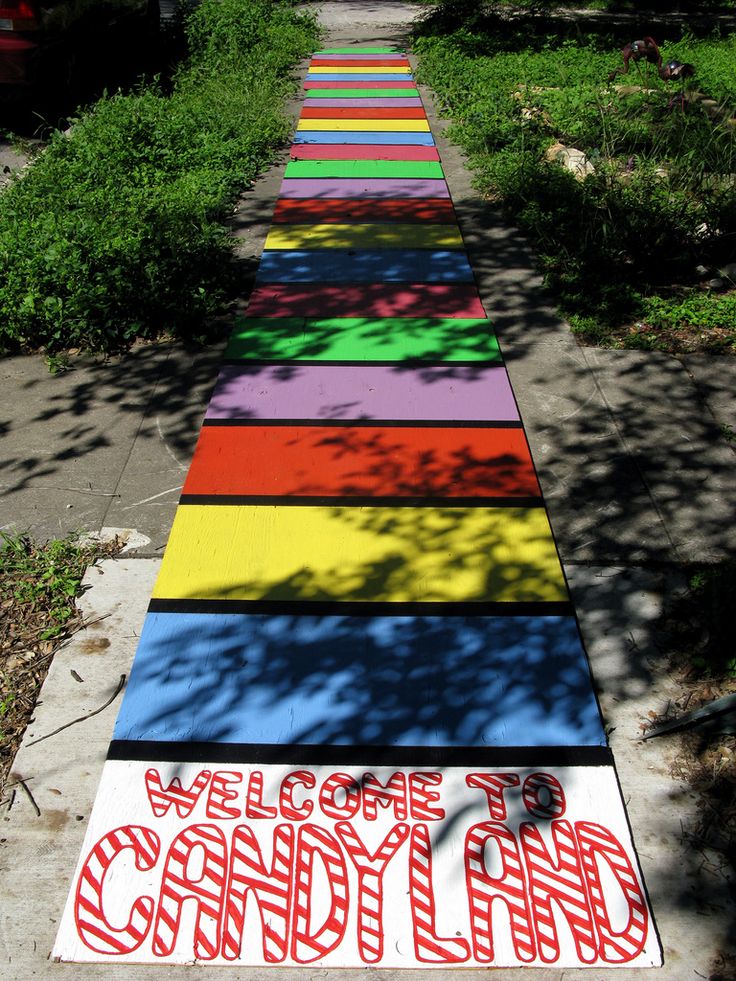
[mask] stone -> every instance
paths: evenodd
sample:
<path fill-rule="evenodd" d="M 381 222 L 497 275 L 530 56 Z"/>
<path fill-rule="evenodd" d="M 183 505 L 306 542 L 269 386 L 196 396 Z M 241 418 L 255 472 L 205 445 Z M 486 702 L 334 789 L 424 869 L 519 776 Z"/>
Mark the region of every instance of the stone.
<path fill-rule="evenodd" d="M 555 162 L 569 171 L 577 180 L 582 180 L 596 171 L 594 167 L 583 151 L 557 143 L 549 147 L 545 154 L 545 159 L 551 162 Z"/>

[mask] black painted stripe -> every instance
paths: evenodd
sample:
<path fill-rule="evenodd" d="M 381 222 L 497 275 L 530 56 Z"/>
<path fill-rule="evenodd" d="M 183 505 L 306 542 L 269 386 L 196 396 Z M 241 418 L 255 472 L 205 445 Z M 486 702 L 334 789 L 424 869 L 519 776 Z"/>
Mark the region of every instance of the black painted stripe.
<path fill-rule="evenodd" d="M 530 602 L 497 602 L 489 601 L 467 602 L 416 602 L 311 600 L 299 599 L 277 600 L 247 600 L 175 599 L 155 598 L 150 601 L 148 609 L 150 613 L 249 614 L 321 616 L 405 616 L 494 616 L 498 617 L 533 616 L 574 616 L 574 609 L 571 601 Z"/>
<path fill-rule="evenodd" d="M 346 419 L 340 418 L 331 419 L 297 418 L 285 419 L 249 418 L 205 418 L 202 426 L 232 426 L 335 427 L 356 428 L 360 427 L 409 428 L 454 428 L 523 429 L 523 424 L 520 420 L 420 420 L 402 420 L 371 418 Z"/>
<path fill-rule="evenodd" d="M 393 766 L 433 767 L 438 766 L 495 767 L 613 766 L 612 750 L 604 746 L 508 746 L 432 747 L 410 746 L 255 744 L 232 743 L 112 740 L 107 756 L 108 760 L 128 760 L 204 763 L 251 763 L 284 765 Z"/>
<path fill-rule="evenodd" d="M 490 508 L 523 508 L 544 507 L 541 496 L 529 497 L 440 497 L 358 496 L 340 495 L 336 496 L 318 495 L 311 496 L 299 495 L 209 495 L 182 494 L 179 501 L 181 506 L 194 505 L 223 506 L 230 505 L 258 505 L 283 507 L 296 506 L 321 506 L 419 508 L 426 507 L 459 508 L 477 507 Z"/>

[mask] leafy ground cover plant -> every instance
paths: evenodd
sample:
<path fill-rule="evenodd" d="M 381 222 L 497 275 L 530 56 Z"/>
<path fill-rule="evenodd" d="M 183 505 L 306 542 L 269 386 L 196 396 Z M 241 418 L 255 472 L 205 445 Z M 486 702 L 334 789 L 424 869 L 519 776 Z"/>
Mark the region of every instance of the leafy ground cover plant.
<path fill-rule="evenodd" d="M 468 153 L 478 186 L 528 232 L 562 308 L 581 337 L 595 343 L 678 351 L 703 350 L 736 352 L 733 280 L 718 271 L 736 261 L 736 128 L 721 121 L 736 104 L 736 85 L 732 69 L 736 55 L 736 35 L 704 39 L 678 35 L 662 42 L 662 57 L 695 63 L 697 87 L 704 86 L 719 114 L 716 120 L 679 85 L 661 81 L 654 67 L 608 82 L 608 74 L 621 64 L 622 35 L 581 33 L 574 26 L 538 19 L 520 22 L 447 3 L 436 8 L 420 27 L 415 47 L 419 55 L 421 76 L 435 91 L 445 112 L 453 118 L 450 134 Z M 584 180 L 550 159 L 550 148 L 557 144 L 582 151 L 589 165 Z"/>
<path fill-rule="evenodd" d="M 291 124 L 282 111 L 285 97 L 293 88 L 288 69 L 316 44 L 317 28 L 313 17 L 299 13 L 294 3 L 271 0 L 204 0 L 186 18 L 189 55 L 167 92 L 153 84 L 132 93 L 104 97 L 76 120 L 70 133 L 54 133 L 47 148 L 26 174 L 0 196 L 0 350 L 84 348 L 103 351 L 122 349 L 136 339 L 168 334 L 195 338 L 209 318 L 220 309 L 232 290 L 231 243 L 223 220 L 234 198 L 269 161 L 274 147 L 286 138 Z"/>
<path fill-rule="evenodd" d="M 84 544 L 74 538 L 52 540 L 45 544 L 36 543 L 26 536 L 0 533 L 0 799 L 14 755 L 35 707 L 37 696 L 55 652 L 64 640 L 83 625 L 75 601 L 82 591 L 81 583 L 87 568 L 101 557 L 112 555 L 119 550 L 119 542 Z"/>

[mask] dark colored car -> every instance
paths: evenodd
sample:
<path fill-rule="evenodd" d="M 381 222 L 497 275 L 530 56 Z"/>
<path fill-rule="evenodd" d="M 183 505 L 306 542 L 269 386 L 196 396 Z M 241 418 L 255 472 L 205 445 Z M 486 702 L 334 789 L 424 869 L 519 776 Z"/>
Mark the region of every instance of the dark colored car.
<path fill-rule="evenodd" d="M 99 52 L 111 42 L 121 42 L 135 46 L 149 43 L 151 34 L 159 25 L 159 0 L 0 0 L 0 95 L 13 98 L 37 92 L 74 88 L 79 62 L 90 52 Z"/>

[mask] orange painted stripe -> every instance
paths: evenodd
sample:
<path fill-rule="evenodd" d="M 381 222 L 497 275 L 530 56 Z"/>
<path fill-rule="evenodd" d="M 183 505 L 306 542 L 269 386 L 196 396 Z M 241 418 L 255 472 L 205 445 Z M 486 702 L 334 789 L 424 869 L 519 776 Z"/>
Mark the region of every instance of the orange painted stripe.
<path fill-rule="evenodd" d="M 223 495 L 382 496 L 414 497 L 530 497 L 540 493 L 523 430 L 459 427 L 358 427 L 249 425 L 249 426 L 203 426 L 183 490 L 184 494 Z"/>
<path fill-rule="evenodd" d="M 335 59 L 320 58 L 316 57 L 311 60 L 310 66 L 330 67 L 335 66 L 336 70 L 342 67 L 410 67 L 408 59 L 404 57 L 389 57 L 378 59 L 370 59 L 346 56 L 345 58 Z"/>
<path fill-rule="evenodd" d="M 398 108 L 382 107 L 367 107 L 351 106 L 349 107 L 302 107 L 301 118 L 306 119 L 314 118 L 323 119 L 426 119 L 426 114 L 422 107 L 402 107 Z"/>

